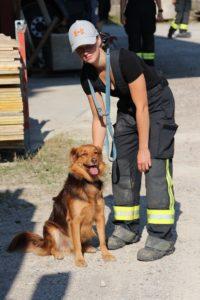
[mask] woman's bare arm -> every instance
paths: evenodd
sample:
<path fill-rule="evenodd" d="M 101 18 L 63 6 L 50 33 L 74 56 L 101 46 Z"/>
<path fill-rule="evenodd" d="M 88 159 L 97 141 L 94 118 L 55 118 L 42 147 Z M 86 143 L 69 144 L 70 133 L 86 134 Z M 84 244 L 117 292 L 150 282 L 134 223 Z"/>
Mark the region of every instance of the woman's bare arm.
<path fill-rule="evenodd" d="M 162 10 L 162 1 L 160 0 L 155 0 L 158 10 L 157 17 L 157 21 L 161 21 L 159 22 L 163 21 L 163 13 L 158 11 L 161 10 Z"/>
<path fill-rule="evenodd" d="M 136 80 L 131 83 L 129 83 L 129 87 L 132 98 L 133 101 L 136 107 L 136 121 L 138 130 L 139 140 L 138 162 L 138 169 L 141 171 L 147 171 L 151 165 L 150 153 L 148 148 L 149 134 L 149 118 L 148 103 L 147 96 L 145 79 L 143 74 L 136 79 Z"/>

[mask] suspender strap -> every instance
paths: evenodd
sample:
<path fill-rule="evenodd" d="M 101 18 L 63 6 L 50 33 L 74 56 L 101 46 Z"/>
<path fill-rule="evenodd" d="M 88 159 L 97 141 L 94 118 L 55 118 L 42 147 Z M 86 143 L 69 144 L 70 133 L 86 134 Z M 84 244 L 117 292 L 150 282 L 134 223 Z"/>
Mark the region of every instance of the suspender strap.
<path fill-rule="evenodd" d="M 113 50 L 111 54 L 111 59 L 110 57 L 111 62 L 111 66 L 113 73 L 113 75 L 115 79 L 115 84 L 117 89 L 119 90 L 120 94 L 125 95 L 129 92 L 128 85 L 125 80 L 121 71 L 120 64 L 119 60 L 120 50 Z"/>
<path fill-rule="evenodd" d="M 106 92 L 105 99 L 103 98 L 105 103 L 106 111 L 106 113 L 104 113 L 96 97 L 94 89 L 90 80 L 88 78 L 88 82 L 91 94 L 99 116 L 101 117 L 105 116 L 106 118 L 106 135 L 105 142 L 106 150 L 108 157 L 108 158 L 112 163 L 116 158 L 117 154 L 116 151 L 116 147 L 114 141 L 114 136 L 113 129 L 110 117 L 110 50 L 111 49 L 107 48 L 106 55 Z M 111 137 L 112 143 L 112 147 L 110 151 L 109 136 Z"/>
<path fill-rule="evenodd" d="M 88 82 L 91 94 L 93 98 L 94 103 L 99 116 L 101 117 L 106 116 L 106 113 L 104 113 L 96 97 L 94 89 L 92 84 L 90 80 L 88 78 Z"/>

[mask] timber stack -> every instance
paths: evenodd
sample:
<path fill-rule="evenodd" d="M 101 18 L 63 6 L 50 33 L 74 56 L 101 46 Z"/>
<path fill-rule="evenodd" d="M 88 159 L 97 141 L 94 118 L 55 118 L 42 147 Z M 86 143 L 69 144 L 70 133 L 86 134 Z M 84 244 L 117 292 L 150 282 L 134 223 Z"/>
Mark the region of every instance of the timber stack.
<path fill-rule="evenodd" d="M 23 66 L 20 58 L 19 47 L 17 41 L 7 36 L 0 34 L 0 149 L 23 149 L 25 145 L 24 140 L 24 125 L 25 123 L 24 116 L 23 75 Z"/>

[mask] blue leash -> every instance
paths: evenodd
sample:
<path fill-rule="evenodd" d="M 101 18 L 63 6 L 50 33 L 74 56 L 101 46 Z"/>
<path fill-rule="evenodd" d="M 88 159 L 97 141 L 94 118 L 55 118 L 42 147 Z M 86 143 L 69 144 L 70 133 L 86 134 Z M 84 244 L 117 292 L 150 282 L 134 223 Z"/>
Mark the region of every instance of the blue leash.
<path fill-rule="evenodd" d="M 106 113 L 104 113 L 96 97 L 94 89 L 90 80 L 88 78 L 88 82 L 91 94 L 99 116 L 101 117 L 105 116 L 106 118 L 106 131 L 105 146 L 109 161 L 111 161 L 112 162 L 116 160 L 117 154 L 116 147 L 114 141 L 114 134 L 113 127 L 111 122 L 110 113 L 110 50 L 111 49 L 107 48 L 106 55 L 106 90 L 105 99 L 103 98 L 105 105 L 106 109 Z M 110 151 L 109 135 L 110 135 L 112 142 L 111 150 Z"/>

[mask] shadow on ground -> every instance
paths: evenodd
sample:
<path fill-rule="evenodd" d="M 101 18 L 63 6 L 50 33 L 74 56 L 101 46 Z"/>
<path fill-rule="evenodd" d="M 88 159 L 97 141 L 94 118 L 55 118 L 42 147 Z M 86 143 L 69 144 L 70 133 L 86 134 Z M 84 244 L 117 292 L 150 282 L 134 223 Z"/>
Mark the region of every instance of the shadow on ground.
<path fill-rule="evenodd" d="M 200 43 L 191 42 L 190 40 L 183 41 L 185 40 L 172 39 L 164 38 L 166 37 L 156 36 L 156 67 L 162 71 L 164 76 L 170 79 L 173 78 L 196 77 L 200 77 Z"/>
<path fill-rule="evenodd" d="M 45 125 L 45 124 L 49 122 L 49 120 L 44 120 L 40 122 L 36 119 L 30 118 L 29 121 L 29 131 L 27 139 L 28 149 L 31 154 L 33 154 L 37 152 L 44 144 L 45 139 L 47 136 L 52 130 L 50 131 L 51 130 L 42 131 L 42 129 Z"/>
<path fill-rule="evenodd" d="M 32 297 L 31 296 L 31 300 L 39 300 L 43 299 L 47 300 L 60 299 L 64 299 L 65 294 L 68 286 L 70 282 L 70 277 L 71 279 L 70 271 L 66 273 L 50 274 L 42 276 L 38 281 L 37 285 Z"/>
<path fill-rule="evenodd" d="M 11 253 L 5 252 L 10 242 L 14 235 L 25 230 L 32 231 L 34 230 L 34 223 L 31 222 L 31 220 L 35 211 L 35 206 L 24 199 L 20 198 L 24 189 L 16 189 L 15 191 L 7 190 L 0 192 L 0 204 L 1 208 L 0 213 L 0 234 L 1 238 L 0 253 L 0 286 L 1 284 L 0 293 L 0 299 L 5 299 L 9 291 L 10 290 L 23 262 L 25 255 L 24 253 Z"/>

